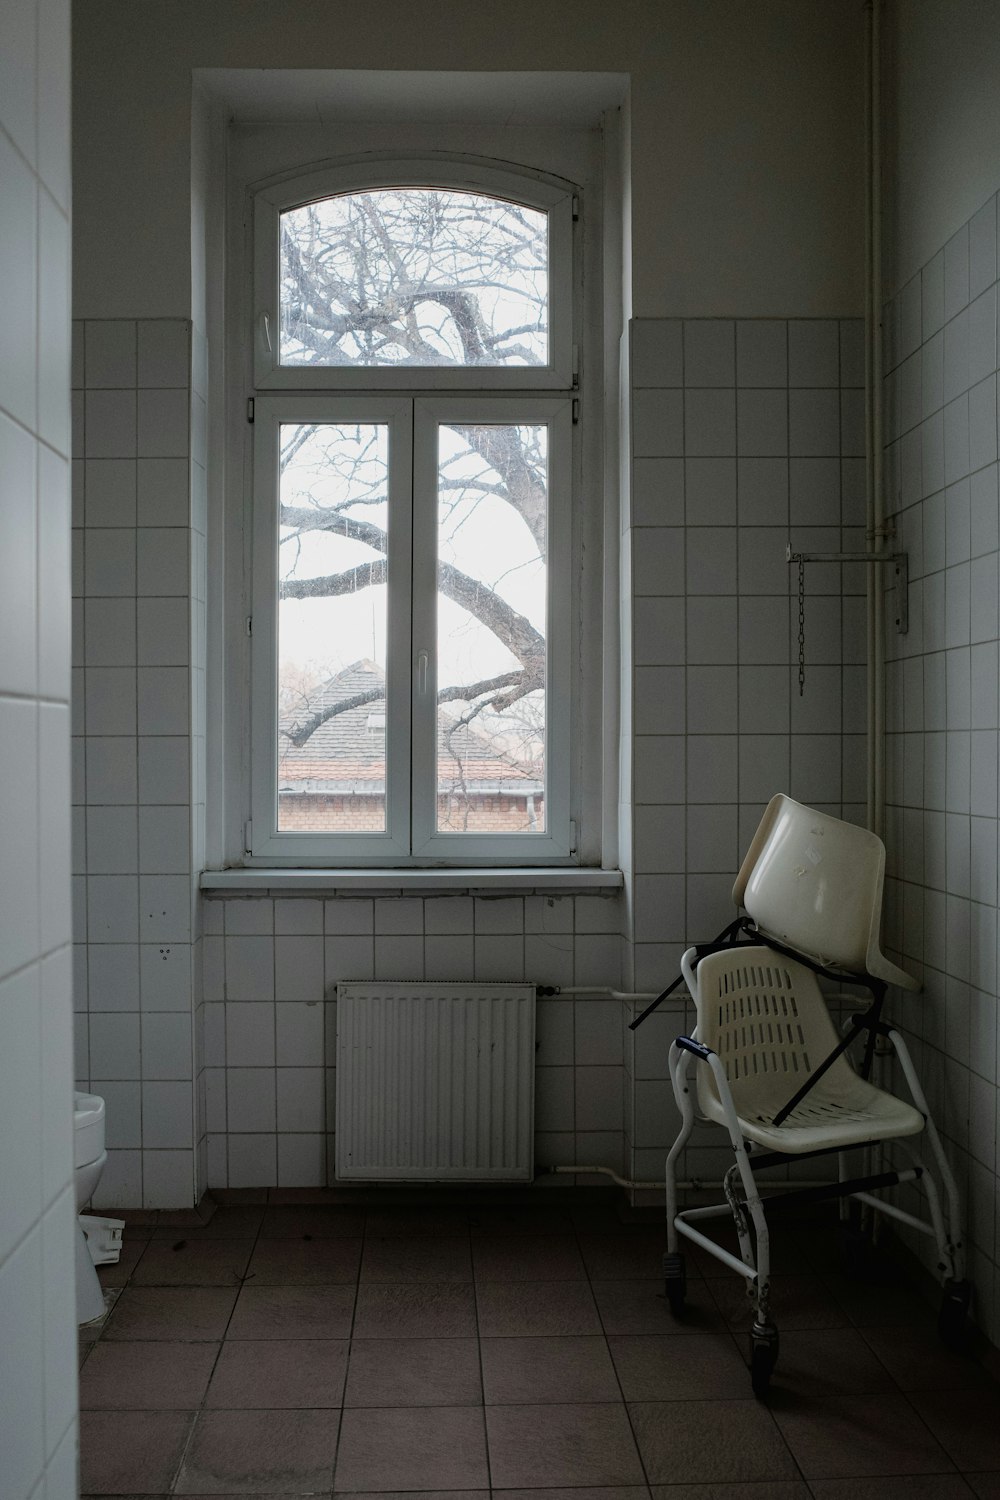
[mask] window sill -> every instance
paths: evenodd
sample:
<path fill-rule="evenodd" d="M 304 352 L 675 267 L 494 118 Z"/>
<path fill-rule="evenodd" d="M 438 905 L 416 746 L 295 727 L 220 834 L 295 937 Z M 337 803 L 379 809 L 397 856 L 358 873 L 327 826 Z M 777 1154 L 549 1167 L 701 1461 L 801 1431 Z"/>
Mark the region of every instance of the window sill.
<path fill-rule="evenodd" d="M 563 894 L 615 891 L 624 885 L 621 870 L 573 867 L 556 868 L 379 869 L 333 869 L 247 868 L 202 872 L 199 886 L 205 892 L 292 890 L 455 893 L 484 892 L 526 893 L 554 891 Z"/>

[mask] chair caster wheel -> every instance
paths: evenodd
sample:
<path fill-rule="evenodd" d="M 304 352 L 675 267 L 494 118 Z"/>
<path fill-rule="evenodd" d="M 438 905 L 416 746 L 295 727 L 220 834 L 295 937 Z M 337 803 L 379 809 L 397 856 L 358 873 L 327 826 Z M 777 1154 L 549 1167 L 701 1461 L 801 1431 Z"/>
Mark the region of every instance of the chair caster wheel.
<path fill-rule="evenodd" d="M 945 1284 L 938 1320 L 938 1332 L 942 1343 L 952 1350 L 964 1350 L 968 1336 L 968 1314 L 971 1298 L 971 1284 L 966 1280 L 950 1281 Z"/>
<path fill-rule="evenodd" d="M 679 1253 L 666 1252 L 663 1257 L 663 1271 L 665 1282 L 665 1294 L 674 1318 L 682 1317 L 686 1296 L 686 1268 L 684 1256 Z"/>
<path fill-rule="evenodd" d="M 777 1363 L 779 1348 L 778 1330 L 772 1325 L 755 1325 L 751 1337 L 751 1381 L 754 1394 L 759 1400 L 767 1400 L 772 1373 Z"/>

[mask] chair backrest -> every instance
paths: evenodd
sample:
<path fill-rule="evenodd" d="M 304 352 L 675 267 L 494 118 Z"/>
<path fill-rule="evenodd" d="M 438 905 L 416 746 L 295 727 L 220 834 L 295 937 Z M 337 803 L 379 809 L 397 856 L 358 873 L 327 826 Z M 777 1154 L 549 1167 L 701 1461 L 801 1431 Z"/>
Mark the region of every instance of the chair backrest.
<path fill-rule="evenodd" d="M 760 931 L 822 965 L 860 975 L 867 974 L 910 990 L 919 989 L 919 983 L 884 957 L 879 946 L 885 863 L 885 847 L 876 834 L 805 806 L 780 793 L 771 799 L 743 862 L 733 890 L 734 903 L 745 910 Z"/>
<path fill-rule="evenodd" d="M 838 1038 L 813 971 L 765 946 L 732 947 L 706 956 L 697 964 L 695 988 L 698 1039 L 720 1054 L 739 1115 L 769 1120 L 836 1046 Z M 718 1099 L 710 1069 L 698 1068 L 698 1093 L 703 1114 Z M 833 1064 L 826 1078 L 835 1084 L 850 1068 L 843 1055 Z"/>

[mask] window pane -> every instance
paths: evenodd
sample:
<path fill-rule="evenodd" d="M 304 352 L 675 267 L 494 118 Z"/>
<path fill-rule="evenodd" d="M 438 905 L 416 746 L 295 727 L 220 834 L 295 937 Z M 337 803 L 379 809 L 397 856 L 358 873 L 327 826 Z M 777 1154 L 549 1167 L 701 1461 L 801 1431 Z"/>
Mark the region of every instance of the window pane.
<path fill-rule="evenodd" d="M 383 424 L 289 424 L 281 425 L 278 560 L 278 830 L 285 831 L 353 833 L 385 830 L 385 711 L 388 514 L 388 427 Z"/>
<path fill-rule="evenodd" d="M 543 833 L 545 829 L 547 430 L 545 425 L 440 426 L 438 463 L 437 830 L 448 833 Z"/>
<path fill-rule="evenodd" d="M 283 365 L 432 366 L 544 366 L 548 360 L 548 226 L 545 212 L 484 195 L 440 189 L 391 188 L 333 196 L 280 215 L 280 360 Z"/>

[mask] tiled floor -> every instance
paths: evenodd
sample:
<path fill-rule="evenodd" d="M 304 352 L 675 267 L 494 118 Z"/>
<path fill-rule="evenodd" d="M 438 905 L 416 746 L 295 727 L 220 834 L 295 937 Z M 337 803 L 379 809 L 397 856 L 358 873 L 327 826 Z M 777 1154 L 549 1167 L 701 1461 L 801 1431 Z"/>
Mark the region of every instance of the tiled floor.
<path fill-rule="evenodd" d="M 84 1495 L 424 1494 L 426 1500 L 528 1499 L 640 1500 L 1000 1500 L 1000 1392 L 977 1364 L 944 1353 L 934 1334 L 932 1314 L 899 1287 L 862 1288 L 836 1273 L 827 1230 L 803 1227 L 779 1231 L 775 1302 L 782 1348 L 769 1407 L 753 1400 L 746 1367 L 746 1298 L 730 1272 L 709 1257 L 692 1256 L 688 1317 L 674 1322 L 660 1292 L 661 1227 L 621 1220 L 613 1204 L 574 1203 L 564 1205 L 405 1207 L 250 1205 L 219 1208 L 207 1225 L 184 1229 L 130 1222 L 121 1266 L 102 1268 L 104 1285 L 121 1289 L 104 1325 L 82 1332 L 82 1487 Z"/>

